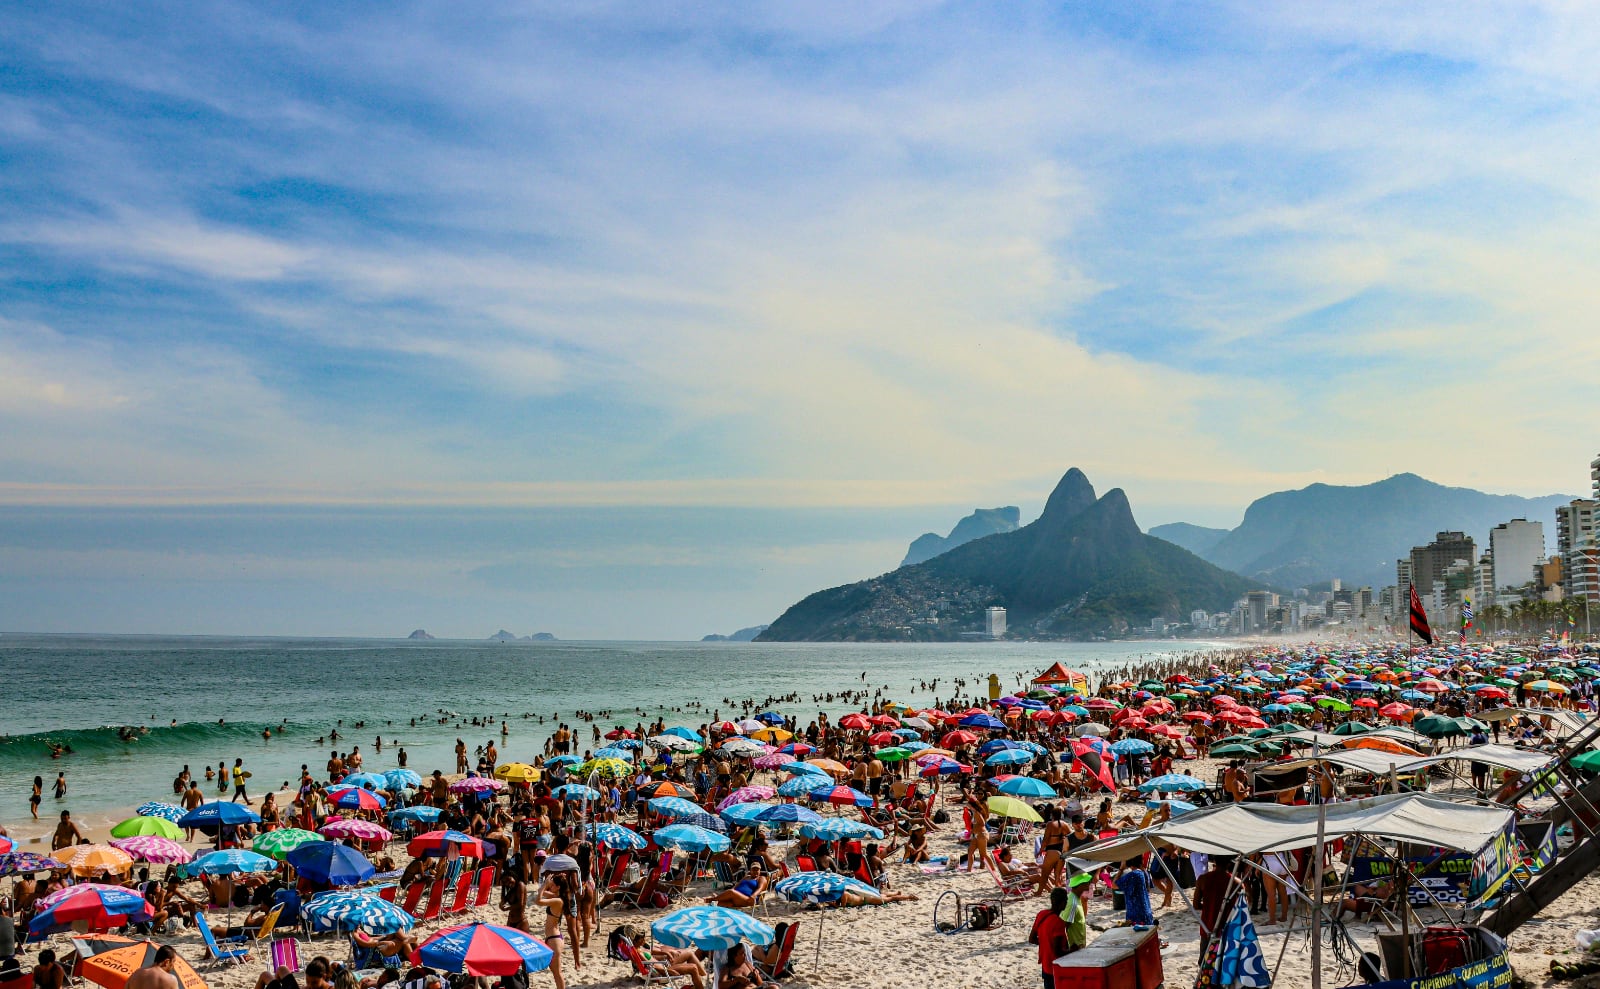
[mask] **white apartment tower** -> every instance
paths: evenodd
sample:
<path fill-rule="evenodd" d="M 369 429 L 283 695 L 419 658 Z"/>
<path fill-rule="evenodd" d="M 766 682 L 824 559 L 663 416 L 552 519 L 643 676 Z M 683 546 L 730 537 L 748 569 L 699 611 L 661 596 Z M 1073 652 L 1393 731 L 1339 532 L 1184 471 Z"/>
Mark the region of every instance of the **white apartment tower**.
<path fill-rule="evenodd" d="M 992 639 L 1001 639 L 1006 635 L 1007 623 L 1007 613 L 1004 607 L 988 607 L 985 613 L 985 637 Z"/>
<path fill-rule="evenodd" d="M 1545 547 L 1542 523 L 1518 518 L 1497 526 L 1490 533 L 1490 554 L 1493 577 L 1493 588 L 1496 593 L 1506 593 L 1521 588 L 1535 579 L 1534 568 L 1545 560 Z M 1492 602 L 1484 600 L 1484 606 Z"/>

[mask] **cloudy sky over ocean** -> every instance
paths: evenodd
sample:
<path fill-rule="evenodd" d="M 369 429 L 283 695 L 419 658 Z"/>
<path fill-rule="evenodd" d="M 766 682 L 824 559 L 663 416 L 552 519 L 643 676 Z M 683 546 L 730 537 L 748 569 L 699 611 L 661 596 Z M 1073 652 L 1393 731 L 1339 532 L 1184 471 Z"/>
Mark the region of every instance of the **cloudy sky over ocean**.
<path fill-rule="evenodd" d="M 808 590 L 892 569 L 911 539 L 980 505 L 1020 504 L 1029 519 L 1068 465 L 1129 492 L 1139 521 L 1233 525 L 1252 497 L 1312 482 L 1365 483 L 1403 470 L 1500 493 L 1581 492 L 1596 448 L 1600 226 L 1596 223 L 1600 17 L 1570 4 L 883 4 L 5 4 L 0 44 L 0 629 L 387 634 L 550 630 L 564 637 L 688 637 L 768 620 Z"/>

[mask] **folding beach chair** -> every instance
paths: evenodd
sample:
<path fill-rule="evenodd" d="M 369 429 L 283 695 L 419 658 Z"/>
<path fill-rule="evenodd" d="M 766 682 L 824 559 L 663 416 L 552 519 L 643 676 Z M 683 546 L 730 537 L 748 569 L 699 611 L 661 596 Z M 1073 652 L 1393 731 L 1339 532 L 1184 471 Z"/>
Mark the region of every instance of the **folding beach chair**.
<path fill-rule="evenodd" d="M 609 891 L 615 889 L 621 885 L 627 868 L 632 859 L 632 853 L 624 851 L 615 855 L 610 860 L 609 866 L 605 872 L 605 881 L 602 886 L 602 890 Z"/>
<path fill-rule="evenodd" d="M 675 989 L 689 983 L 689 977 L 668 972 L 665 964 L 650 959 L 647 952 L 635 946 L 626 938 L 620 938 L 617 945 L 618 951 L 632 966 L 635 976 L 642 980 L 646 987 L 660 985 Z"/>
<path fill-rule="evenodd" d="M 769 979 L 778 980 L 786 978 L 793 973 L 790 961 L 798 936 L 799 922 L 780 926 L 781 930 L 777 931 L 776 942 L 779 946 L 778 953 L 770 966 L 755 961 L 755 966 L 762 975 Z"/>
<path fill-rule="evenodd" d="M 990 851 L 984 863 L 1001 894 L 1002 899 L 1009 898 L 1027 898 L 1037 886 L 1037 881 L 1027 876 L 1004 877 L 994 852 Z"/>
<path fill-rule="evenodd" d="M 475 909 L 487 905 L 495 884 L 496 870 L 493 866 L 489 866 L 479 870 L 476 882 L 476 893 L 470 907 Z"/>
<path fill-rule="evenodd" d="M 203 912 L 195 912 L 195 923 L 201 933 L 208 952 L 207 962 L 212 966 L 227 963 L 242 963 L 249 955 L 251 950 L 242 935 L 221 939 L 221 944 L 212 931 Z M 222 944 L 231 945 L 225 949 Z"/>
<path fill-rule="evenodd" d="M 379 898 L 391 903 L 395 903 L 399 887 L 394 884 L 389 884 L 380 888 L 378 892 Z"/>
<path fill-rule="evenodd" d="M 440 915 L 445 891 L 445 884 L 443 880 L 436 880 L 429 889 L 427 904 L 418 919 L 426 921 L 435 919 Z"/>
<path fill-rule="evenodd" d="M 409 914 L 415 917 L 423 895 L 426 890 L 426 884 L 421 882 L 414 882 L 407 889 L 402 908 Z"/>
<path fill-rule="evenodd" d="M 272 908 L 265 917 L 256 932 L 252 935 L 252 939 L 255 944 L 271 941 L 284 909 L 284 905 L 280 903 Z"/>
<path fill-rule="evenodd" d="M 269 955 L 273 972 L 282 967 L 293 973 L 298 973 L 301 967 L 297 940 L 293 938 L 284 938 L 272 941 L 269 947 Z"/>
<path fill-rule="evenodd" d="M 469 872 L 463 872 L 456 884 L 451 904 L 445 912 L 448 916 L 465 912 L 469 903 L 473 873 Z"/>

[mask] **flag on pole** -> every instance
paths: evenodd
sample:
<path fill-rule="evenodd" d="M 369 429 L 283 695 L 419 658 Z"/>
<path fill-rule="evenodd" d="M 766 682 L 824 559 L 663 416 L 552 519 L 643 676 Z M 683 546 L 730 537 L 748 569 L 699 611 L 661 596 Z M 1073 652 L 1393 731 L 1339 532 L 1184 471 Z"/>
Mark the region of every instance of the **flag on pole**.
<path fill-rule="evenodd" d="M 1464 598 L 1461 607 L 1461 624 L 1459 636 L 1460 643 L 1464 645 L 1467 639 L 1467 632 L 1472 626 L 1474 615 L 1470 599 Z"/>
<path fill-rule="evenodd" d="M 1433 644 L 1433 636 L 1426 613 L 1414 584 L 1410 589 L 1410 630 L 1429 645 Z"/>

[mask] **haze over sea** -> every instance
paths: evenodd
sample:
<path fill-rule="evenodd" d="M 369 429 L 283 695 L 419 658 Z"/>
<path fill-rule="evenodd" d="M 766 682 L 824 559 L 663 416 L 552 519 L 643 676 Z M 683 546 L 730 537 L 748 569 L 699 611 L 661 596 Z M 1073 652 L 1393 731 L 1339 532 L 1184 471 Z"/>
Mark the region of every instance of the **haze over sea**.
<path fill-rule="evenodd" d="M 936 695 L 912 690 L 918 682 L 940 679 L 937 697 L 951 697 L 955 677 L 982 693 L 989 673 L 998 673 L 1007 689 L 1057 660 L 1090 671 L 1174 651 L 1171 643 L 776 644 L 605 642 L 503 643 L 481 641 L 177 637 L 0 636 L 0 674 L 11 700 L 0 712 L 0 818 L 17 836 L 43 832 L 62 808 L 93 825 L 148 799 L 171 800 L 171 781 L 186 763 L 198 777 L 207 765 L 242 757 L 253 774 L 253 797 L 296 778 L 303 762 L 320 778 L 331 750 L 360 745 L 367 769 L 394 769 L 400 745 L 407 749 L 409 768 L 453 770 L 453 746 L 458 737 L 474 748 L 494 738 L 504 761 L 535 761 L 556 715 L 573 724 L 575 711 L 614 710 L 625 724 L 659 713 L 669 722 L 697 726 L 724 702 L 797 693 L 801 701 L 777 706 L 800 717 L 848 710 L 841 701 L 812 704 L 812 695 L 885 685 L 891 698 L 931 705 Z M 436 724 L 441 708 L 466 718 L 510 716 L 510 736 L 501 743 L 498 728 Z M 28 796 L 34 775 L 46 777 L 46 795 L 38 825 L 28 818 Z M 52 801 L 48 784 L 64 769 L 69 783 L 67 800 Z M 120 740 L 114 726 L 149 726 L 151 731 L 132 743 Z M 50 757 L 49 741 L 65 743 L 75 751 L 56 760 Z M 338 743 L 314 744 L 342 720 Z M 698 699 L 708 710 L 678 714 L 672 710 Z M 381 755 L 373 744 L 380 731 L 385 741 Z M 268 725 L 276 730 L 270 742 L 260 737 Z M 275 727 L 287 718 L 288 730 L 280 737 Z"/>

